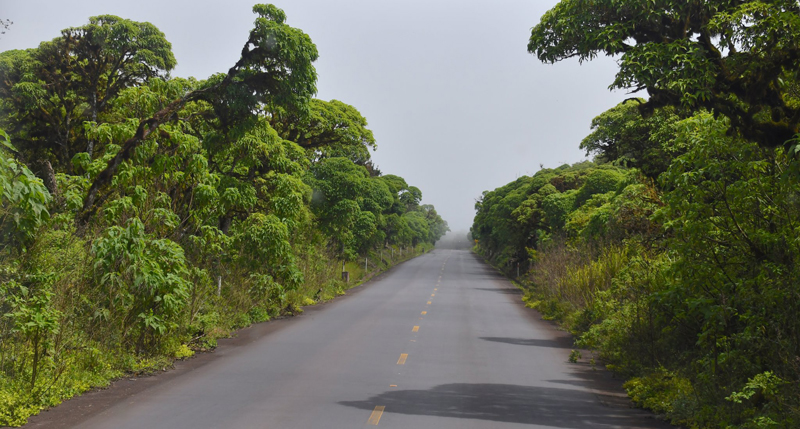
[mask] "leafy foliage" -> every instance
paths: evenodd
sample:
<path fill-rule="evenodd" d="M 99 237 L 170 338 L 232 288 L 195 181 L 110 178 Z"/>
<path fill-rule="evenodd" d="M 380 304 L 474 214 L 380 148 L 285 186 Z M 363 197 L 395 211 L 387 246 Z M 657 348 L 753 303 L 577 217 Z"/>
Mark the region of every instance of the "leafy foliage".
<path fill-rule="evenodd" d="M 781 148 L 769 150 L 732 132 L 728 120 L 705 112 L 671 124 L 669 144 L 685 149 L 673 158 L 657 184 L 637 172 L 605 164 L 583 163 L 540 171 L 485 194 L 479 204 L 471 235 L 478 240 L 476 250 L 510 274 L 518 261 L 529 270 L 520 280 L 528 284 L 527 304 L 564 323 L 577 337 L 579 345 L 595 350 L 609 367 L 632 378 L 627 386 L 634 400 L 682 424 L 701 427 L 764 426 L 792 427 L 797 421 L 798 327 L 795 315 L 798 311 L 797 267 L 800 250 L 793 239 L 798 221 L 798 162 Z"/>
<path fill-rule="evenodd" d="M 785 95 L 788 82 L 796 80 L 800 61 L 798 38 L 800 27 L 800 7 L 796 2 L 785 0 L 751 1 L 698 0 L 686 1 L 662 0 L 644 2 L 631 0 L 563 0 L 541 18 L 541 22 L 533 28 L 528 47 L 540 60 L 551 63 L 573 57 L 585 61 L 600 55 L 619 56 L 619 70 L 611 87 L 648 91 L 649 99 L 641 106 L 644 113 L 665 106 L 679 106 L 691 109 L 705 108 L 730 118 L 732 126 L 746 138 L 766 147 L 786 146 L 799 130 L 800 118 L 796 101 Z"/>
<path fill-rule="evenodd" d="M 651 116 L 643 117 L 638 109 L 645 100 L 638 99 L 625 101 L 596 117 L 592 122 L 592 133 L 581 142 L 580 148 L 586 150 L 587 154 L 595 154 L 598 160 L 612 162 L 625 167 L 637 168 L 648 177 L 655 179 L 668 168 L 671 160 L 684 152 L 685 148 L 676 145 L 672 138 L 674 134 L 672 127 L 681 118 L 670 108 L 657 109 Z"/>
<path fill-rule="evenodd" d="M 3 235 L 3 243 L 17 243 L 32 239 L 37 229 L 49 216 L 47 205 L 51 198 L 49 193 L 40 180 L 25 165 L 18 162 L 13 157 L 17 150 L 11 145 L 8 135 L 0 129 L 0 146 L 0 187 L 3 191 L 0 195 L 0 231 Z"/>
<path fill-rule="evenodd" d="M 351 278 L 361 281 L 432 246 L 449 228 L 431 205 L 422 205 L 422 192 L 395 175 L 382 176 L 369 159 L 377 145 L 364 117 L 348 103 L 315 99 L 317 48 L 305 33 L 288 25 L 283 11 L 272 5 L 254 5 L 255 20 L 239 59 L 227 72 L 201 80 L 169 77 L 176 61 L 163 34 L 153 25 L 107 15 L 90 18 L 87 25 L 66 29 L 61 36 L 32 50 L 0 52 L 0 126 L 10 131 L 0 136 L 0 425 L 19 425 L 39 410 L 126 373 L 138 373 L 166 367 L 172 361 L 215 346 L 216 339 L 248 324 L 302 311 L 301 307 L 342 294 L 347 286 L 339 274 L 343 265 L 353 271 Z"/>
<path fill-rule="evenodd" d="M 634 401 L 688 427 L 796 427 L 800 421 L 798 297 L 798 193 L 797 34 L 800 12 L 797 2 L 775 1 L 609 1 L 564 0 L 544 15 L 532 32 L 528 49 L 543 61 L 554 62 L 575 56 L 582 61 L 603 54 L 619 56 L 619 72 L 611 87 L 648 91 L 649 99 L 630 99 L 596 117 L 580 148 L 596 155 L 595 162 L 542 170 L 485 194 L 478 204 L 472 234 L 477 240 L 476 250 L 509 273 L 517 260 L 530 270 L 517 280 L 527 284 L 526 302 L 549 318 L 559 320 L 576 335 L 578 345 L 592 349 L 610 368 L 630 378 L 625 385 Z"/>

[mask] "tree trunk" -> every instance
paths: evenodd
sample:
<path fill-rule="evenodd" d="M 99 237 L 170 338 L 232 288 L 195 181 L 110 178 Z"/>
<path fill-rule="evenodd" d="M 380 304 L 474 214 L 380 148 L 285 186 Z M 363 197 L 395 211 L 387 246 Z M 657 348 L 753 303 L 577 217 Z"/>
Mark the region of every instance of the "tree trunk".
<path fill-rule="evenodd" d="M 221 87 L 229 82 L 236 70 L 232 69 L 224 81 L 213 86 L 193 91 L 172 102 L 157 112 L 149 119 L 141 120 L 135 134 L 121 145 L 121 149 L 107 164 L 105 169 L 98 174 L 87 193 L 81 213 L 76 219 L 77 224 L 85 224 L 98 208 L 94 206 L 98 201 L 98 193 L 109 185 L 121 164 L 132 157 L 136 148 L 153 132 L 157 130 L 161 125 L 172 119 L 175 114 L 187 103 L 200 98 L 203 94 Z M 67 162 L 67 167 L 71 169 L 71 162 Z"/>
<path fill-rule="evenodd" d="M 48 160 L 43 160 L 39 162 L 42 166 L 42 170 L 41 174 L 45 186 L 48 190 L 53 198 L 56 199 L 58 195 L 58 189 L 54 170 L 51 164 Z"/>
<path fill-rule="evenodd" d="M 219 227 L 223 234 L 227 235 L 232 223 L 232 216 L 228 215 L 221 217 L 219 224 Z"/>
<path fill-rule="evenodd" d="M 90 104 L 91 106 L 92 120 L 95 124 L 97 121 L 97 99 L 96 92 L 93 91 L 91 98 Z M 94 146 L 94 139 L 88 139 L 87 151 L 90 160 L 92 159 Z"/>
<path fill-rule="evenodd" d="M 34 356 L 33 355 L 32 372 L 30 391 L 32 392 L 34 389 L 38 371 L 39 357 L 40 357 L 39 348 L 39 334 L 38 330 L 33 340 Z"/>

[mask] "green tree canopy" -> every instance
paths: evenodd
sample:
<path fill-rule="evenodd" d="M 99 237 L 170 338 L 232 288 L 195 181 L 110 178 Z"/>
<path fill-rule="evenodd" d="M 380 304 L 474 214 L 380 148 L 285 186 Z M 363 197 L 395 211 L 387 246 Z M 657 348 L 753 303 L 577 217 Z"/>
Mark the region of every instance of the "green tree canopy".
<path fill-rule="evenodd" d="M 314 189 L 314 196 L 312 200 L 312 207 L 324 227 L 337 241 L 345 246 L 345 253 L 351 255 L 359 249 L 373 241 L 380 225 L 384 223 L 381 215 L 392 206 L 393 200 L 392 194 L 385 182 L 377 178 L 370 177 L 367 169 L 346 158 L 326 158 L 312 165 L 308 181 Z"/>
<path fill-rule="evenodd" d="M 781 146 L 795 137 L 800 125 L 800 107 L 795 98 L 787 94 L 788 82 L 797 81 L 800 62 L 800 6 L 796 1 L 784 0 L 742 1 L 708 0 L 660 0 L 645 2 L 629 0 L 563 0 L 541 18 L 541 22 L 533 28 L 528 47 L 540 60 L 551 63 L 574 57 L 584 62 L 602 54 L 619 57 L 619 70 L 610 87 L 649 92 L 649 100 L 641 106 L 644 113 L 663 106 L 681 106 L 693 109 L 704 108 L 730 117 L 734 127 L 745 137 L 767 147 Z"/>
<path fill-rule="evenodd" d="M 8 51 L 0 54 L 0 72 L 5 78 L 0 81 L 0 108 L 5 118 L 3 125 L 11 130 L 12 137 L 26 157 L 36 161 L 49 160 L 69 169 L 72 156 L 83 151 L 93 155 L 94 141 L 85 137 L 83 130 L 85 120 L 96 122 L 109 103 L 125 88 L 144 83 L 151 78 L 166 75 L 176 64 L 171 48 L 163 33 L 150 23 L 133 21 L 110 15 L 91 17 L 88 25 L 63 30 L 61 36 L 49 42 L 44 42 L 37 48 L 24 51 Z"/>
<path fill-rule="evenodd" d="M 365 165 L 370 159 L 369 149 L 375 150 L 377 146 L 373 134 L 367 127 L 367 121 L 356 108 L 337 100 L 327 101 L 314 99 L 310 102 L 308 115 L 289 112 L 283 109 L 278 109 L 270 114 L 270 121 L 272 125 L 284 139 L 292 141 L 306 149 L 313 160 L 335 157 L 345 157 L 360 165 Z"/>
<path fill-rule="evenodd" d="M 96 209 L 98 193 L 109 185 L 122 162 L 130 158 L 137 147 L 163 124 L 175 119 L 175 114 L 189 102 L 202 101 L 212 105 L 217 119 L 215 126 L 220 134 L 234 133 L 243 134 L 250 123 L 254 125 L 253 114 L 261 106 L 271 105 L 290 110 L 306 111 L 311 98 L 316 91 L 316 71 L 312 63 L 318 58 L 318 52 L 310 37 L 298 29 L 285 25 L 286 14 L 274 5 L 254 5 L 253 10 L 258 16 L 236 64 L 229 69 L 228 73 L 215 75 L 203 84 L 201 88 L 189 91 L 148 118 L 140 120 L 135 133 L 124 143 L 119 151 L 109 160 L 105 169 L 99 173 L 90 187 L 85 200 L 81 220 L 85 221 Z"/>
<path fill-rule="evenodd" d="M 87 25 L 64 30 L 59 37 L 34 49 L 0 52 L 0 129 L 0 173 L 0 425 L 22 425 L 30 414 L 126 372 L 214 346 L 216 338 L 246 325 L 297 312 L 299 307 L 343 293 L 346 284 L 340 278 L 341 259 L 370 258 L 362 279 L 399 261 L 382 249 L 387 245 L 405 246 L 402 258 L 427 250 L 448 228 L 433 206 L 421 205 L 422 192 L 398 176 L 382 176 L 369 159 L 377 142 L 357 108 L 338 101 L 315 100 L 317 48 L 305 33 L 286 24 L 285 12 L 272 5 L 255 5 L 256 20 L 235 64 L 226 72 L 203 79 L 170 77 L 175 62 L 169 43 L 155 26 L 108 15 L 92 17 Z"/>
<path fill-rule="evenodd" d="M 656 178 L 667 169 L 672 159 L 684 152 L 684 148 L 674 143 L 674 134 L 673 125 L 681 118 L 673 112 L 674 108 L 669 107 L 655 110 L 651 116 L 643 117 L 638 107 L 645 100 L 627 100 L 595 117 L 592 121 L 592 132 L 580 143 L 580 148 L 585 150 L 587 154 L 596 154 L 599 161 L 613 162 L 622 166 L 638 168 L 648 177 Z"/>

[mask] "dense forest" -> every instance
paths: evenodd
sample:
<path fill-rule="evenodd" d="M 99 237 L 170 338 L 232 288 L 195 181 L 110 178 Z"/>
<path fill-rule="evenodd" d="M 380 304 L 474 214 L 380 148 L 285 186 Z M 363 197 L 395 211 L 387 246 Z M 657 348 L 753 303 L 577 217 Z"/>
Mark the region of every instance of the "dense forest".
<path fill-rule="evenodd" d="M 177 62 L 164 35 L 154 25 L 109 15 L 91 17 L 86 25 L 63 30 L 60 36 L 33 49 L 0 52 L 0 182 L 2 189 L 0 212 L 0 425 L 18 425 L 43 408 L 127 373 L 138 373 L 168 366 L 171 361 L 211 347 L 238 327 L 303 310 L 299 308 L 344 293 L 343 268 L 357 281 L 432 247 L 449 228 L 432 206 L 421 204 L 422 192 L 397 175 L 382 174 L 369 158 L 377 143 L 362 114 L 344 102 L 315 99 L 317 49 L 307 34 L 286 24 L 285 12 L 269 4 L 252 7 L 257 17 L 236 63 L 227 71 L 202 80 L 169 76 Z"/>
<path fill-rule="evenodd" d="M 568 58 L 589 60 L 598 55 L 616 55 L 620 69 L 611 87 L 646 92 L 649 98 L 631 98 L 594 118 L 589 136 L 579 144 L 594 160 L 542 170 L 484 194 L 476 204 L 477 213 L 471 232 L 478 252 L 518 281 L 525 288 L 525 301 L 548 318 L 558 320 L 575 335 L 578 347 L 590 349 L 595 358 L 627 379 L 626 388 L 636 403 L 689 427 L 795 428 L 800 424 L 800 198 L 800 91 L 800 6 L 794 1 L 609 1 L 563 0 L 533 28 L 528 50 L 549 64 Z"/>

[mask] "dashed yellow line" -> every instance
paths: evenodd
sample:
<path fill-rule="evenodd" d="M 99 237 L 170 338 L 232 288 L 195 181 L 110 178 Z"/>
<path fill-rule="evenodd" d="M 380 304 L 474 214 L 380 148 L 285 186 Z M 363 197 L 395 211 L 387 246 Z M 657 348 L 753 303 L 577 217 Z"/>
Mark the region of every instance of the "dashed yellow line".
<path fill-rule="evenodd" d="M 433 301 L 427 301 L 427 303 L 429 306 L 432 302 Z"/>
<path fill-rule="evenodd" d="M 421 315 L 426 315 L 427 313 L 427 311 L 423 311 L 422 310 Z"/>
<path fill-rule="evenodd" d="M 401 354 L 400 357 L 397 362 L 397 365 L 404 365 L 407 359 L 408 355 L 408 354 L 403 353 L 405 354 Z"/>
<path fill-rule="evenodd" d="M 419 330 L 419 326 L 415 326 L 412 328 L 412 332 L 418 332 Z"/>
<path fill-rule="evenodd" d="M 431 294 L 431 297 L 434 297 L 435 295 L 436 294 Z"/>
<path fill-rule="evenodd" d="M 370 416 L 367 423 L 369 425 L 378 425 L 378 424 L 383 413 L 385 409 L 385 406 L 376 406 Z"/>

